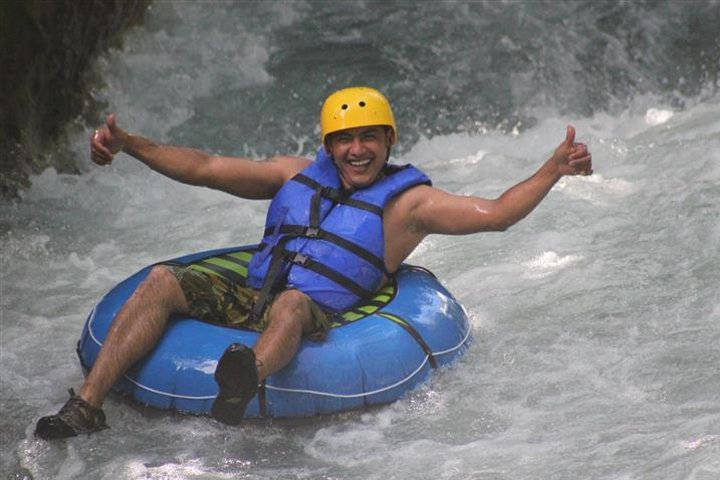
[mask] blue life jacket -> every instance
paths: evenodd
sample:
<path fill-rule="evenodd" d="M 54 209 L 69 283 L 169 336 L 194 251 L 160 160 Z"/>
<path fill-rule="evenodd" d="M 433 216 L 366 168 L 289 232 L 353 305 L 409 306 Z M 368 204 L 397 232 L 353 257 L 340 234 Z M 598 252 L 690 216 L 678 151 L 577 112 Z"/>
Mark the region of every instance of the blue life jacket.
<path fill-rule="evenodd" d="M 262 290 L 254 314 L 260 315 L 273 294 L 285 289 L 293 288 L 302 291 L 326 311 L 339 312 L 346 310 L 373 294 L 386 275 L 385 260 L 383 226 L 383 210 L 388 201 L 408 188 L 421 184 L 431 185 L 430 178 L 411 165 L 399 166 L 386 165 L 379 179 L 368 187 L 352 191 L 342 189 L 341 181 L 333 161 L 321 146 L 314 162 L 282 186 L 270 204 L 260 250 L 253 256 L 248 267 L 248 286 Z"/>

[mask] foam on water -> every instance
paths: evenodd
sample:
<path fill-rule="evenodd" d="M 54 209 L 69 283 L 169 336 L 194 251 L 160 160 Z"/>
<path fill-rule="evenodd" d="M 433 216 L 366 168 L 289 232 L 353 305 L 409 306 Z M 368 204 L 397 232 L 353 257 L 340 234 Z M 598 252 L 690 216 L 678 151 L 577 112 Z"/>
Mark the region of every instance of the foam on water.
<path fill-rule="evenodd" d="M 678 122 L 669 141 L 666 132 L 634 132 L 632 138 L 603 136 L 587 126 L 596 120 L 589 119 L 576 126 L 593 150 L 599 175 L 563 180 L 530 218 L 507 232 L 466 237 L 429 237 L 410 259 L 433 269 L 469 309 L 477 342 L 459 366 L 409 398 L 377 412 L 279 428 L 287 438 L 282 447 L 270 443 L 272 462 L 252 453 L 268 432 L 262 425 L 236 435 L 206 420 L 177 419 L 134 411 L 115 398 L 106 405 L 113 433 L 69 442 L 68 447 L 42 446 L 28 438 L 13 449 L 23 464 L 38 476 L 117 478 L 224 478 L 242 473 L 268 479 L 283 472 L 291 477 L 387 478 L 410 474 L 419 478 L 532 478 L 539 472 L 550 476 L 559 457 L 564 476 L 581 475 L 590 464 L 597 471 L 593 478 L 634 478 L 659 471 L 693 478 L 717 473 L 717 406 L 718 317 L 717 284 L 717 204 L 716 163 L 698 159 L 699 165 L 686 165 L 700 151 L 715 155 L 718 140 L 709 135 L 694 147 L 695 131 Z M 3 381 L 11 390 L 11 410 L 23 420 L 14 425 L 29 434 L 31 417 L 57 407 L 63 400 L 63 389 L 80 381 L 72 349 L 83 316 L 110 285 L 143 265 L 172 254 L 251 240 L 247 223 L 260 230 L 264 208 L 120 168 L 101 172 L 120 182 L 100 181 L 101 173 L 69 178 L 50 172 L 39 177 L 14 214 L 37 219 L 38 209 L 53 209 L 30 229 L 16 228 L 3 240 L 4 273 L 17 280 L 4 286 Z M 413 159 L 432 174 L 438 187 L 491 196 L 535 167 L 560 138 L 567 119 L 550 119 L 518 136 L 494 133 L 425 139 L 400 160 Z M 188 420 L 210 446 L 236 452 L 222 461 L 204 448 L 179 442 Z M 163 431 L 178 440 L 154 446 L 152 455 L 133 453 L 146 450 Z M 92 204 L 115 217 L 92 214 L 82 222 L 74 218 L 92 210 Z M 212 225 L 232 216 L 242 227 Z M 710 172 L 689 183 L 689 170 Z M 171 204 L 182 206 L 182 218 L 173 217 Z M 89 459 L 77 452 L 91 447 L 96 454 Z M 217 235 L 196 237 L 197 230 L 211 231 Z M 48 199 L 63 199 L 59 208 L 47 203 Z M 48 328 L 59 341 L 47 343 Z M 38 296 L 38 278 L 43 278 L 43 294 Z M 694 123 L 693 112 L 685 112 L 686 122 Z M 148 213 L 147 204 L 165 205 Z M 44 351 L 43 360 L 33 359 L 36 351 Z M 537 140 L 555 136 L 551 145 Z M 691 141 L 681 138 L 685 128 Z"/>

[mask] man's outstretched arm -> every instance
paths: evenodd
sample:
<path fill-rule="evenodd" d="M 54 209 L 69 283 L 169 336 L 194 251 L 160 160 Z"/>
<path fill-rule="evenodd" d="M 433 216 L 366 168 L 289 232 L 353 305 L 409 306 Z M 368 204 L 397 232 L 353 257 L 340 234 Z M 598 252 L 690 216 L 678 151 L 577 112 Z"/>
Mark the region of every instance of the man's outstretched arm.
<path fill-rule="evenodd" d="M 95 131 L 90 141 L 91 151 L 91 158 L 97 165 L 109 165 L 113 160 L 115 155 L 121 151 L 134 157 L 158 172 L 179 182 L 221 190 L 240 197 L 254 199 L 265 199 L 272 198 L 279 188 L 290 178 L 310 163 L 307 159 L 298 157 L 280 156 L 261 162 L 241 158 L 212 155 L 192 148 L 160 144 L 139 136 L 130 134 L 117 126 L 115 117 L 112 113 L 107 118 L 105 126 Z"/>
<path fill-rule="evenodd" d="M 411 191 L 419 199 L 414 204 L 410 217 L 415 228 L 424 234 L 438 233 L 445 234 L 467 234 L 485 231 L 502 231 L 515 224 L 529 214 L 542 200 L 563 175 L 592 175 L 592 158 L 586 146 L 580 143 L 575 143 L 575 128 L 568 126 L 565 140 L 558 146 L 550 159 L 546 161 L 534 175 L 512 187 L 493 200 L 478 197 L 453 195 L 431 187 L 419 187 Z"/>

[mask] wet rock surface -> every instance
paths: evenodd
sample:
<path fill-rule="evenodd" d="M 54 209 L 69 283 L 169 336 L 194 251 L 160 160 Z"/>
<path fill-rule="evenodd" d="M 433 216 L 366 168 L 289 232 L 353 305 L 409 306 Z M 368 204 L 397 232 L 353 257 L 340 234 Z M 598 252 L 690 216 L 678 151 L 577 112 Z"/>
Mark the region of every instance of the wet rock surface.
<path fill-rule="evenodd" d="M 55 153 L 62 148 L 62 135 L 74 119 L 81 118 L 93 110 L 89 95 L 90 89 L 100 81 L 92 76 L 92 65 L 97 56 L 108 49 L 121 46 L 122 31 L 142 21 L 151 0 L 72 1 L 11 0 L 0 4 L 0 63 L 3 67 L 0 80 L 0 196 L 6 198 L 16 197 L 21 190 L 29 185 L 29 177 L 51 166 L 62 172 L 73 172 L 78 169 L 70 156 Z"/>

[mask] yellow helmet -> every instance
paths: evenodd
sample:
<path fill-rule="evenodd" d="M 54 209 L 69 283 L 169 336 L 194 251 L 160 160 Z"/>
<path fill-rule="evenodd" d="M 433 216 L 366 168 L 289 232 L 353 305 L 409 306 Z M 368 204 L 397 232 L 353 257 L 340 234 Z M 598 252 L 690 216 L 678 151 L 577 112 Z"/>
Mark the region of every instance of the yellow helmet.
<path fill-rule="evenodd" d="M 397 129 L 392 110 L 388 101 L 384 95 L 375 89 L 367 87 L 352 87 L 337 91 L 329 96 L 324 102 L 321 112 L 321 130 L 322 142 L 325 143 L 327 135 L 345 129 L 368 126 L 382 125 L 391 127 L 394 133 L 392 143 L 397 142 Z"/>

